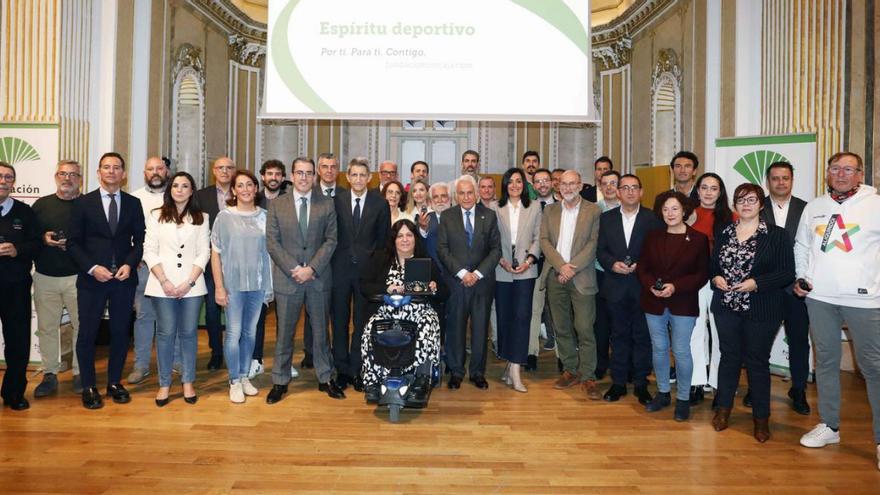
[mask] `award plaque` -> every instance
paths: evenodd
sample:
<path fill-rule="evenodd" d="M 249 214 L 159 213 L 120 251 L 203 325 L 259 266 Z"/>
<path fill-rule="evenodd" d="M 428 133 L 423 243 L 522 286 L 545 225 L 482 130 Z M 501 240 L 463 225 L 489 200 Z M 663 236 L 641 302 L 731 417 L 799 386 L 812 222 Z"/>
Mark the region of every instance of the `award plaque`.
<path fill-rule="evenodd" d="M 411 258 L 405 260 L 404 273 L 404 289 L 406 293 L 417 294 L 423 294 L 431 292 L 429 286 L 431 274 L 431 258 Z"/>

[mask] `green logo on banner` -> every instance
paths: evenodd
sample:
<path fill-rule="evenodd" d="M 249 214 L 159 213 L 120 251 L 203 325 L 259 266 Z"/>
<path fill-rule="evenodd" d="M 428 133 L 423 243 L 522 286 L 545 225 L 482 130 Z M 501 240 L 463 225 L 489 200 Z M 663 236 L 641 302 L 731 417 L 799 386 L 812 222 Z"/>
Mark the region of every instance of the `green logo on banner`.
<path fill-rule="evenodd" d="M 787 158 L 778 152 L 767 150 L 758 150 L 744 155 L 734 164 L 733 168 L 748 181 L 753 184 L 762 185 L 768 168 L 773 163 L 778 161 L 789 162 Z"/>
<path fill-rule="evenodd" d="M 0 160 L 10 164 L 14 166 L 19 163 L 27 161 L 36 161 L 41 158 L 35 148 L 24 140 L 16 137 L 2 137 L 0 140 Z"/>

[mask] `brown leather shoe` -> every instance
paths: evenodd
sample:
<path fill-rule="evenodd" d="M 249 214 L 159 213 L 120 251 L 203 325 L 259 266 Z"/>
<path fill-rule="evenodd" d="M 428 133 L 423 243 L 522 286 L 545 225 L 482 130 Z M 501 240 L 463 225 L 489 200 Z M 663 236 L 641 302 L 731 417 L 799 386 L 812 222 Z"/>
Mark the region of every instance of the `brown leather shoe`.
<path fill-rule="evenodd" d="M 715 431 L 719 432 L 724 430 L 728 428 L 729 424 L 729 419 L 731 412 L 731 408 L 718 407 L 712 420 L 712 424 Z"/>
<path fill-rule="evenodd" d="M 760 443 L 764 443 L 770 438 L 769 423 L 769 418 L 754 418 L 754 436 Z"/>
<path fill-rule="evenodd" d="M 572 373 L 568 371 L 564 371 L 560 377 L 556 381 L 554 385 L 554 389 L 563 389 L 568 388 L 576 384 L 580 381 L 580 374 Z"/>
<path fill-rule="evenodd" d="M 581 387 L 582 391 L 586 394 L 587 398 L 591 400 L 598 400 L 602 399 L 602 395 L 599 390 L 597 384 L 595 380 L 586 380 L 581 383 Z"/>

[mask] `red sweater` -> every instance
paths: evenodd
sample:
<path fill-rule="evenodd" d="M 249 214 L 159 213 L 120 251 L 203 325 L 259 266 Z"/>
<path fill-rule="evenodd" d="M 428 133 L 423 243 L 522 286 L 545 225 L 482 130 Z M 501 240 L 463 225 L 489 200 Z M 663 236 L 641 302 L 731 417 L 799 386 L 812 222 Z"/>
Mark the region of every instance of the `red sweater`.
<path fill-rule="evenodd" d="M 636 272 L 642 287 L 641 292 L 641 308 L 647 313 L 661 315 L 667 307 L 675 316 L 699 316 L 698 292 L 705 284 L 708 279 L 709 263 L 709 248 L 707 236 L 688 226 L 686 234 L 670 234 L 664 229 L 649 233 L 644 243 Z M 658 278 L 665 283 L 671 283 L 675 288 L 673 295 L 667 298 L 657 298 L 650 290 Z"/>

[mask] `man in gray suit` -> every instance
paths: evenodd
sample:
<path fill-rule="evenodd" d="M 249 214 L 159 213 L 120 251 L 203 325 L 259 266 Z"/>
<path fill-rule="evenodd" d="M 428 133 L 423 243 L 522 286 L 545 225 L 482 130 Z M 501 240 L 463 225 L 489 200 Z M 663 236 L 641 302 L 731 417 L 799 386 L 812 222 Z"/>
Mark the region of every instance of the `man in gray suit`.
<path fill-rule="evenodd" d="M 332 284 L 330 260 L 337 244 L 337 228 L 335 208 L 332 200 L 320 194 L 312 194 L 316 164 L 309 158 L 295 158 L 292 168 L 293 192 L 279 197 L 270 203 L 266 223 L 267 248 L 274 263 L 273 276 L 278 327 L 272 377 L 273 387 L 267 397 L 267 403 L 272 404 L 281 400 L 288 388 L 295 330 L 303 304 L 308 312 L 312 335 L 312 354 L 320 390 L 338 400 L 346 397 L 333 378 L 334 372 L 327 334 L 327 320 L 330 288 Z"/>
<path fill-rule="evenodd" d="M 450 288 L 446 343 L 447 363 L 452 372 L 448 385 L 449 389 L 459 389 L 464 374 L 465 344 L 468 318 L 471 322 L 471 354 L 468 372 L 470 381 L 479 389 L 488 389 L 488 384 L 485 378 L 487 332 L 495 282 L 495 268 L 501 256 L 500 237 L 495 212 L 477 203 L 476 182 L 470 175 L 463 175 L 454 182 L 458 205 L 444 212 L 440 220 L 437 247 L 437 253 L 446 271 L 457 281 Z"/>
<path fill-rule="evenodd" d="M 790 405 L 795 412 L 804 415 L 809 415 L 811 410 L 806 398 L 805 390 L 809 371 L 809 354 L 810 350 L 809 333 L 809 319 L 805 299 L 793 294 L 793 286 L 786 288 L 784 301 L 785 307 L 784 327 L 789 347 L 789 361 L 791 380 L 791 387 L 788 394 L 792 401 Z M 767 170 L 767 183 L 770 197 L 761 213 L 761 218 L 769 225 L 784 227 L 793 244 L 796 235 L 800 219 L 806 205 L 805 201 L 792 195 L 793 179 L 793 166 L 787 162 L 773 162 Z"/>

